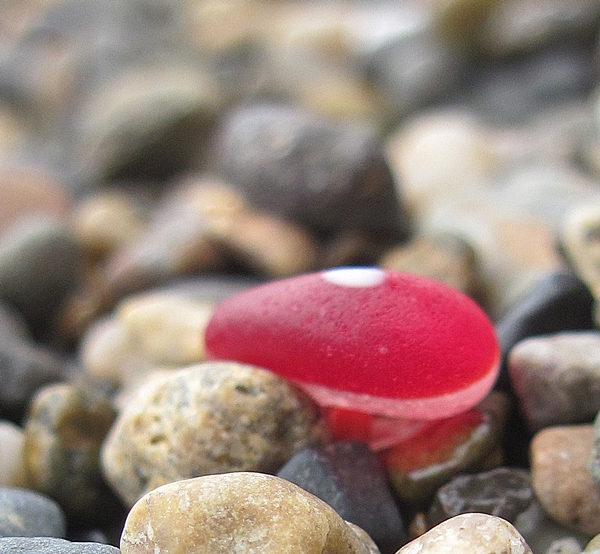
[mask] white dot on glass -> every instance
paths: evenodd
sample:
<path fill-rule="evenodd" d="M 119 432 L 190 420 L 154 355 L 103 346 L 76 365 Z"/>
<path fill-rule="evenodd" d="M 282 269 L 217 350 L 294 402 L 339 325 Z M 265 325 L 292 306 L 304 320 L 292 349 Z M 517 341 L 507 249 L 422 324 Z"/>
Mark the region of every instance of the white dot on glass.
<path fill-rule="evenodd" d="M 347 267 L 333 269 L 322 272 L 322 277 L 329 282 L 340 286 L 360 288 L 363 287 L 374 287 L 382 283 L 385 278 L 385 272 L 379 268 L 371 267 Z"/>

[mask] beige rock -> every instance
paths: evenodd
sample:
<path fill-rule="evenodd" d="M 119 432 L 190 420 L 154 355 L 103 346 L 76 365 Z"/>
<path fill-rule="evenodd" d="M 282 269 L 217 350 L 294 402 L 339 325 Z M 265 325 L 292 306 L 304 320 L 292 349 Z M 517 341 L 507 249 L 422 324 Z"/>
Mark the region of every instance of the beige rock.
<path fill-rule="evenodd" d="M 86 200 L 77 207 L 73 214 L 73 225 L 76 236 L 85 250 L 93 258 L 105 256 L 116 249 L 131 242 L 141 235 L 144 228 L 144 222 L 139 209 L 136 206 L 131 197 L 122 192 L 116 191 L 111 191 L 98 194 Z"/>
<path fill-rule="evenodd" d="M 294 224 L 266 214 L 246 210 L 228 219 L 223 219 L 211 225 L 208 235 L 211 239 L 216 241 L 240 261 L 261 275 L 273 278 L 281 278 L 313 270 L 315 264 L 317 249 L 316 242 L 307 231 Z"/>
<path fill-rule="evenodd" d="M 505 520 L 495 516 L 477 513 L 469 513 L 456 516 L 441 523 L 423 535 L 412 541 L 400 549 L 396 554 L 457 554 L 461 553 L 480 554 L 531 554 L 531 550 L 523 538 L 513 526 Z"/>
<path fill-rule="evenodd" d="M 153 379 L 132 395 L 103 445 L 102 462 L 105 475 L 127 504 L 132 505 L 146 492 L 166 483 L 203 475 L 235 471 L 251 471 L 274 472 L 292 456 L 304 448 L 321 445 L 327 437 L 318 407 L 303 392 L 271 372 L 251 366 L 230 362 L 212 362 L 195 365 L 166 376 Z"/>
<path fill-rule="evenodd" d="M 0 420 L 0 487 L 19 487 L 24 485 L 25 481 L 25 475 L 23 469 L 24 431 L 16 425 L 8 421 Z"/>
<path fill-rule="evenodd" d="M 331 507 L 299 487 L 281 478 L 258 473 L 240 472 L 202 477 L 167 484 L 147 494 L 134 505 L 126 519 L 120 545 L 122 554 L 138 554 L 153 553 L 186 554 L 190 552 L 201 552 L 205 554 L 289 554 L 369 554 L 373 552 Z"/>
<path fill-rule="evenodd" d="M 151 293 L 134 296 L 122 301 L 117 308 L 117 317 L 124 326 L 126 332 L 134 346 L 147 358 L 158 364 L 186 365 L 204 360 L 205 356 L 204 332 L 213 310 L 212 306 L 194 301 L 181 295 L 166 293 Z"/>
<path fill-rule="evenodd" d="M 536 495 L 543 507 L 552 518 L 566 526 L 591 536 L 600 533 L 600 488 L 594 481 L 588 469 L 594 440 L 594 425 L 548 427 L 535 435 L 530 446 L 532 484 Z"/>

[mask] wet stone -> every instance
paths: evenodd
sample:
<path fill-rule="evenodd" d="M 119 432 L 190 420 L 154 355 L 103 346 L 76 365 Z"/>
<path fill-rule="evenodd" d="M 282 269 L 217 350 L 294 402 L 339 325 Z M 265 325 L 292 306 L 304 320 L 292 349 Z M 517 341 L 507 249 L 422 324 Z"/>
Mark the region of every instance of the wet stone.
<path fill-rule="evenodd" d="M 395 552 L 406 540 L 406 536 L 398 509 L 391 494 L 383 468 L 373 451 L 364 443 L 356 441 L 345 441 L 331 444 L 319 449 L 304 450 L 293 457 L 278 471 L 277 475 L 301 487 L 329 504 L 344 519 L 357 525 L 369 534 L 383 554 Z"/>
<path fill-rule="evenodd" d="M 270 554 L 292 551 L 298 551 L 308 554 L 324 554 L 344 551 L 350 554 L 370 554 L 373 550 L 330 506 L 292 483 L 274 476 L 257 473 L 238 472 L 221 475 L 207 476 L 167 484 L 141 498 L 132 508 L 126 520 L 120 546 L 122 554 L 139 554 L 163 551 L 173 554 L 184 554 L 192 549 L 212 554 L 233 551 L 240 554 L 259 552 Z"/>
<path fill-rule="evenodd" d="M 72 385 L 60 384 L 42 388 L 33 398 L 25 425 L 24 460 L 28 485 L 33 489 L 46 494 L 57 501 L 72 521 L 86 521 L 107 520 L 119 512 L 120 506 L 102 479 L 99 456 L 101 445 L 116 415 L 112 406 L 106 399 Z"/>
<path fill-rule="evenodd" d="M 323 444 L 326 434 L 318 408 L 305 394 L 274 374 L 255 367 L 229 362 L 206 362 L 152 380 L 131 396 L 104 443 L 101 461 L 105 476 L 126 503 L 132 505 L 146 492 L 166 483 L 202 475 L 235 471 L 250 471 L 275 472 L 292 456 L 303 449 Z"/>
<path fill-rule="evenodd" d="M 119 554 L 119 549 L 113 546 L 91 542 L 73 542 L 59 538 L 31 537 L 33 538 L 10 537 L 12 538 L 0 538 L 0 554 Z"/>
<path fill-rule="evenodd" d="M 497 516 L 514 524 L 517 516 L 530 506 L 534 498 L 529 472 L 525 470 L 501 467 L 488 472 L 469 475 L 458 476 L 438 489 L 433 503 L 428 515 L 429 524 L 434 525 L 448 518 L 467 512 L 477 512 Z"/>
<path fill-rule="evenodd" d="M 600 490 L 589 472 L 589 465 L 594 439 L 594 429 L 592 425 L 550 427 L 535 434 L 530 446 L 532 483 L 536 496 L 549 515 L 557 521 L 574 530 L 590 535 L 596 535 L 600 530 Z"/>
<path fill-rule="evenodd" d="M 545 427 L 590 422 L 600 410 L 600 333 L 595 331 L 566 332 L 540 337 L 532 337 L 520 342 L 511 350 L 508 360 L 508 368 L 513 389 L 518 397 L 521 411 L 530 430 L 535 432 Z"/>
<path fill-rule="evenodd" d="M 260 105 L 235 110 L 227 116 L 216 136 L 216 162 L 229 181 L 236 186 L 255 208 L 293 221 L 317 233 L 330 235 L 345 231 L 359 231 L 390 241 L 403 239 L 407 231 L 408 223 L 389 168 L 384 158 L 382 146 L 370 130 L 364 127 L 331 121 L 301 109 L 270 105 Z"/>
<path fill-rule="evenodd" d="M 64 514 L 57 503 L 45 495 L 29 490 L 17 488 L 0 488 L 0 537 L 64 537 L 66 532 L 66 519 Z"/>
<path fill-rule="evenodd" d="M 400 549 L 396 554 L 444 554 L 458 552 L 469 552 L 475 554 L 531 554 L 531 550 L 519 532 L 508 522 L 498 517 L 485 514 L 474 513 L 459 515 L 441 523 L 420 537 L 412 541 Z"/>

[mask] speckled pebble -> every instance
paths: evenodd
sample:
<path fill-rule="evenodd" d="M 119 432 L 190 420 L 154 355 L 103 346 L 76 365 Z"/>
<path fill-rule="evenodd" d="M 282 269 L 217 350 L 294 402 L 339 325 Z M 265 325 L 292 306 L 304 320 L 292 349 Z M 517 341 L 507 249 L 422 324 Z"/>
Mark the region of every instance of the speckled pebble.
<path fill-rule="evenodd" d="M 290 552 L 301 552 L 305 554 L 368 554 L 374 550 L 328 505 L 292 483 L 274 476 L 257 473 L 238 472 L 196 478 L 168 484 L 148 493 L 135 504 L 127 517 L 120 545 L 122 554 L 141 554 L 165 551 L 171 554 L 185 554 L 192 550 L 210 554 L 233 552 L 240 554 L 280 554 Z"/>
<path fill-rule="evenodd" d="M 275 472 L 292 456 L 305 448 L 322 444 L 327 435 L 318 408 L 304 393 L 286 381 L 263 369 L 231 362 L 206 362 L 152 380 L 131 396 L 125 409 L 118 418 L 104 444 L 102 456 L 102 465 L 106 477 L 127 504 L 132 505 L 145 493 L 165 483 L 208 474 L 236 471 L 252 471 Z"/>
<path fill-rule="evenodd" d="M 43 536 L 60 538 L 65 536 L 67 523 L 64 513 L 56 502 L 43 494 L 22 488 L 0 488 L 0 537 L 39 537 Z"/>
<path fill-rule="evenodd" d="M 536 495 L 543 507 L 554 519 L 570 528 L 593 536 L 600 532 L 600 489 L 592 478 L 588 468 L 594 440 L 594 425 L 547 427 L 535 435 L 530 445 L 532 483 Z"/>
<path fill-rule="evenodd" d="M 477 513 L 459 515 L 441 523 L 423 535 L 402 547 L 396 554 L 454 554 L 466 552 L 473 554 L 532 554 L 529 547 L 523 538 L 511 524 L 499 517 Z"/>
<path fill-rule="evenodd" d="M 57 384 L 40 389 L 32 400 L 25 426 L 24 461 L 28 485 L 33 489 L 44 493 L 56 500 L 72 521 L 94 522 L 98 520 L 109 520 L 118 510 L 118 504 L 102 479 L 99 457 L 100 447 L 111 426 L 116 414 L 111 404 L 101 396 L 69 384 Z"/>

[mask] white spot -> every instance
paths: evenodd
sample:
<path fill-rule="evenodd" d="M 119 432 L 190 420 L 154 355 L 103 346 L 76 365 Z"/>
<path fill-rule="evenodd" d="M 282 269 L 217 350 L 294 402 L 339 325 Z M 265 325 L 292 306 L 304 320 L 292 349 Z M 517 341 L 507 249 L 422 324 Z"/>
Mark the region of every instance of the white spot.
<path fill-rule="evenodd" d="M 385 272 L 379 268 L 371 267 L 346 267 L 333 269 L 322 272 L 322 277 L 330 283 L 342 286 L 358 288 L 365 287 L 374 287 L 382 283 L 385 279 Z"/>

